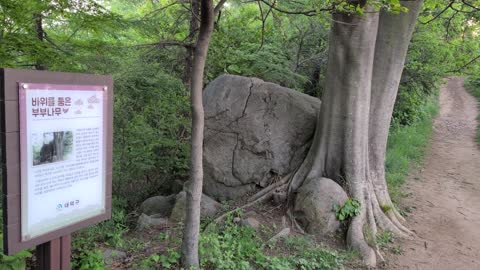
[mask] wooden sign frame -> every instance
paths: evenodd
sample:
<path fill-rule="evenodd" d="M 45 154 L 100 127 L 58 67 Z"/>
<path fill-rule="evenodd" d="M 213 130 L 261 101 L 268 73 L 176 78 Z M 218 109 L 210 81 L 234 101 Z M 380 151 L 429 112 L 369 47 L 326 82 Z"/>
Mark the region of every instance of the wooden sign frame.
<path fill-rule="evenodd" d="M 49 242 L 50 245 L 56 246 L 58 239 L 69 239 L 69 235 L 75 231 L 88 226 L 111 218 L 112 176 L 113 100 L 113 81 L 111 76 L 105 76 L 85 74 L 52 72 L 30 70 L 0 69 L 0 122 L 3 198 L 4 253 L 10 255 L 35 246 Z M 95 216 L 30 239 L 22 241 L 21 232 L 21 157 L 20 152 L 21 148 L 19 92 L 20 83 L 86 86 L 100 85 L 105 87 L 104 97 L 106 101 L 105 116 L 106 149 L 105 174 L 106 181 L 105 194 L 105 207 L 106 211 L 102 214 Z"/>

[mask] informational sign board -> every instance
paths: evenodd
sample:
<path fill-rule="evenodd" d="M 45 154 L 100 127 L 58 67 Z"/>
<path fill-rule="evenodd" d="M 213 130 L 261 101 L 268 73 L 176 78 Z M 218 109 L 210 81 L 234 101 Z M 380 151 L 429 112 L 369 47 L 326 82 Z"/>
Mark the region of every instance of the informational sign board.
<path fill-rule="evenodd" d="M 112 105 L 112 77 L 81 74 L 59 73 L 40 71 L 28 71 L 4 69 L 2 73 L 2 159 L 7 168 L 3 171 L 4 191 L 4 233 L 4 249 L 9 254 L 58 238 L 81 228 L 109 218 L 111 214 Z"/>
<path fill-rule="evenodd" d="M 37 84 L 21 82 L 19 86 L 21 157 L 21 188 L 22 200 L 21 205 L 22 241 L 30 239 L 92 217 L 105 213 L 105 191 L 106 183 L 105 168 L 106 150 L 105 146 L 107 141 L 105 130 L 107 113 L 103 112 L 107 101 L 104 97 L 104 92 L 109 90 L 107 86 L 60 85 L 56 84 Z"/>

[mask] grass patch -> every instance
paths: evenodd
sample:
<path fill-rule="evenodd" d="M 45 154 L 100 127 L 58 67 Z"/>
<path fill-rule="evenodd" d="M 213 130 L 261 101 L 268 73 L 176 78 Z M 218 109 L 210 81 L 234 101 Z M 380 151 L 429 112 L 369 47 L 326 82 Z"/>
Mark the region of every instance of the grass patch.
<path fill-rule="evenodd" d="M 327 270 L 332 269 L 343 269 L 343 264 L 348 256 L 340 254 L 337 252 L 328 250 L 316 244 L 314 240 L 303 236 L 289 236 L 283 239 L 269 242 L 253 229 L 249 227 L 237 225 L 230 215 L 224 223 L 202 234 L 200 242 L 200 252 L 202 269 L 234 270 L 260 269 L 271 270 L 278 270 L 303 269 L 308 270 L 323 269 Z"/>
<path fill-rule="evenodd" d="M 432 95 L 426 99 L 424 103 L 418 109 L 421 113 L 417 121 L 407 126 L 399 125 L 394 123 L 390 129 L 387 148 L 386 161 L 386 176 L 388 188 L 393 202 L 396 204 L 402 195 L 401 187 L 404 183 L 410 168 L 420 165 L 423 159 L 432 131 L 433 118 L 438 113 L 438 95 Z"/>
<path fill-rule="evenodd" d="M 468 78 L 465 82 L 465 87 L 468 92 L 480 101 L 480 77 L 476 78 Z M 477 144 L 480 144 L 480 125 L 477 125 L 477 131 L 476 140 Z M 477 117 L 477 119 L 480 123 L 480 113 Z"/>

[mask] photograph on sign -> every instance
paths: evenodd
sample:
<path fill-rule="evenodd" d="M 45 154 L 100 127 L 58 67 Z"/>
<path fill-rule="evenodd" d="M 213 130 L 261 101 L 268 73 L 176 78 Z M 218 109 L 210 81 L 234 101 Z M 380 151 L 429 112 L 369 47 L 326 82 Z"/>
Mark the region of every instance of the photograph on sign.
<path fill-rule="evenodd" d="M 105 172 L 106 160 L 106 88 L 102 86 L 86 86 L 19 83 L 19 92 L 21 155 L 21 240 L 25 241 L 104 213 L 106 209 L 105 200 L 106 178 Z"/>

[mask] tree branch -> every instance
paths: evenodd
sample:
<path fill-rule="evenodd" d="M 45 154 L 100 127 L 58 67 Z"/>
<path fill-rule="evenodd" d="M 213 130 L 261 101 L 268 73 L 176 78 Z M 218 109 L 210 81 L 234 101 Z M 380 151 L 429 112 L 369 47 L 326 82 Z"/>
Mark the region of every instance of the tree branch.
<path fill-rule="evenodd" d="M 467 6 L 475 10 L 480 11 L 480 8 L 473 5 L 465 0 L 462 0 L 462 3 Z"/>
<path fill-rule="evenodd" d="M 228 1 L 226 0 L 220 0 L 218 4 L 215 6 L 214 11 L 214 15 L 217 16 L 223 7 L 223 5 Z"/>
<path fill-rule="evenodd" d="M 480 59 L 480 55 L 477 56 L 459 68 L 455 70 L 451 70 L 446 72 L 449 73 L 454 73 L 462 71 L 462 70 L 468 66 L 473 63 L 477 60 Z"/>
<path fill-rule="evenodd" d="M 285 10 L 280 8 L 276 6 L 276 1 L 275 1 L 272 3 L 271 3 L 266 0 L 259 0 L 262 2 L 267 5 L 272 9 L 279 12 L 286 14 L 293 15 L 316 16 L 315 15 L 319 13 L 317 12 L 326 11 L 331 11 L 334 9 L 330 8 L 314 9 L 302 11 L 297 11 Z"/>
<path fill-rule="evenodd" d="M 456 0 L 452 0 L 447 6 L 431 19 L 426 22 L 419 21 L 423 24 L 427 24 L 433 21 L 443 14 L 445 12 L 450 8 L 451 8 L 455 1 Z"/>

